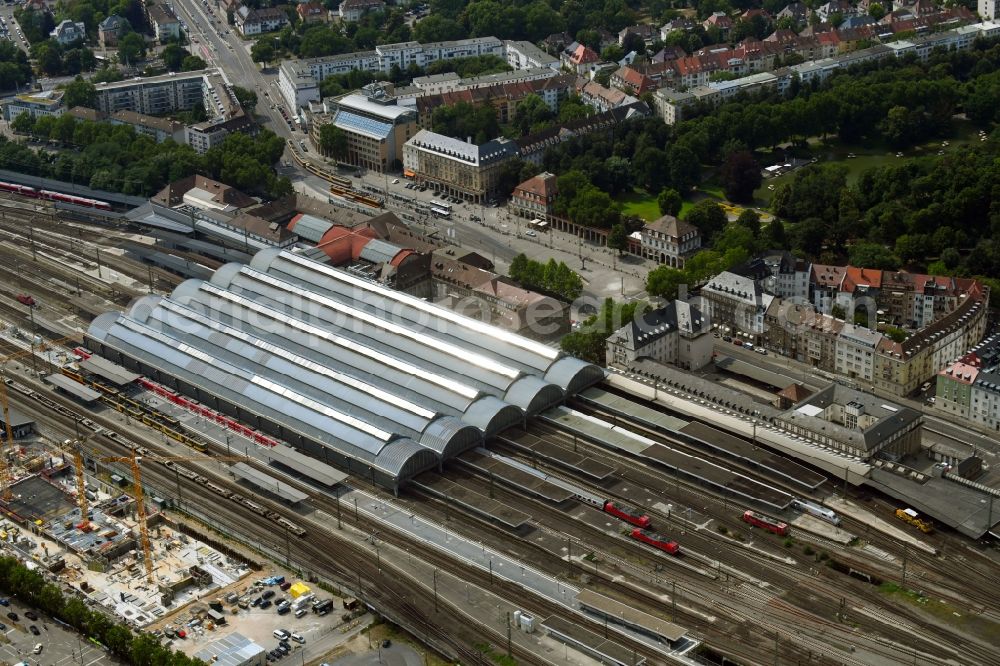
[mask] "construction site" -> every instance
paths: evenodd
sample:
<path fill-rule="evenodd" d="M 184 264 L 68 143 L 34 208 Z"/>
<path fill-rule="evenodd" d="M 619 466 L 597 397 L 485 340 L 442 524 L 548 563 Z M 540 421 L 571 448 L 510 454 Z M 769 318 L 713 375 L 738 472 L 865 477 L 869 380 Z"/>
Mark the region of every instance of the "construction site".
<path fill-rule="evenodd" d="M 181 530 L 161 513 L 164 502 L 154 497 L 144 498 L 136 479 L 139 461 L 136 455 L 112 457 L 84 456 L 88 434 L 65 440 L 30 414 L 10 407 L 8 391 L 32 391 L 27 385 L 7 380 L 0 382 L 0 421 L 4 444 L 0 458 L 0 537 L 6 550 L 48 572 L 96 605 L 105 607 L 134 626 L 144 627 L 198 599 L 210 596 L 250 574 L 245 561 L 230 558 Z M 39 416 L 50 410 L 59 412 L 59 406 L 39 396 Z M 12 352 L 0 359 L 4 363 L 29 356 L 31 351 Z M 58 352 L 59 360 L 76 365 L 69 349 Z M 85 421 L 83 429 L 93 431 L 93 424 Z"/>

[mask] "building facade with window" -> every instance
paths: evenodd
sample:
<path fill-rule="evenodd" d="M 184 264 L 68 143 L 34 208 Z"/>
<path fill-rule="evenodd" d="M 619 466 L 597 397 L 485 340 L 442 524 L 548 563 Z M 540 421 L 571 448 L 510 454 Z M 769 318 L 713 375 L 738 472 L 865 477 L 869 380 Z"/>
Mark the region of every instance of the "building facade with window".
<path fill-rule="evenodd" d="M 512 141 L 500 138 L 478 145 L 425 130 L 421 130 L 403 146 L 403 163 L 405 172 L 412 173 L 414 180 L 441 191 L 446 195 L 460 197 L 476 203 L 484 203 L 499 196 L 506 196 L 509 192 L 499 192 L 502 168 L 508 161 L 517 156 L 517 145 Z"/>

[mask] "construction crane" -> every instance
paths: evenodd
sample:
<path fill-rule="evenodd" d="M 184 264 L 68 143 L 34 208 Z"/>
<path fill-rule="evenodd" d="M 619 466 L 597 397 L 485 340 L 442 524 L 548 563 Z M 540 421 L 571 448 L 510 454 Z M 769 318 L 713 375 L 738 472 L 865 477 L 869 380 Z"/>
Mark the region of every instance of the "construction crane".
<path fill-rule="evenodd" d="M 247 460 L 247 456 L 138 456 L 133 449 L 130 455 L 124 456 L 100 457 L 99 461 L 109 463 L 125 463 L 130 466 L 133 482 L 137 519 L 140 535 L 140 543 L 148 582 L 154 583 L 152 555 L 148 531 L 141 476 L 140 462 L 147 459 L 162 463 L 171 462 L 209 462 L 242 461 Z"/>
<path fill-rule="evenodd" d="M 0 449 L 0 499 L 6 502 L 11 499 L 10 480 L 10 473 L 6 458 L 7 451 L 13 446 L 13 433 L 10 421 L 10 414 L 6 380 L 6 362 L 25 356 L 32 355 L 37 351 L 43 351 L 49 347 L 68 341 L 77 341 L 73 336 L 66 336 L 50 342 L 44 341 L 37 346 L 32 343 L 31 349 L 17 352 L 0 358 L 0 400 L 5 428 L 5 438 Z"/>

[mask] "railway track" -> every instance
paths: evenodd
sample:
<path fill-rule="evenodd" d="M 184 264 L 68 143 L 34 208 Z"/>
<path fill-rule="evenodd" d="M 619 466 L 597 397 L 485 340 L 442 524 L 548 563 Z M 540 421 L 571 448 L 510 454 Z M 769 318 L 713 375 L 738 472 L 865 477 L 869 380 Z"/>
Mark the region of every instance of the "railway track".
<path fill-rule="evenodd" d="M 518 585 L 489 576 L 476 567 L 462 564 L 432 548 L 419 546 L 390 531 L 381 530 L 380 540 L 392 544 L 401 550 L 407 548 L 424 561 L 442 569 L 461 575 L 463 579 L 499 594 L 542 618 L 553 614 L 566 615 L 565 607 L 527 594 Z M 341 540 L 329 527 L 309 518 L 292 513 L 296 522 L 306 525 L 310 535 L 309 539 L 293 539 L 285 547 L 305 553 L 309 559 L 303 561 L 330 562 L 332 567 L 345 558 L 340 549 L 351 550 L 352 565 L 345 571 L 368 571 L 372 575 L 362 581 L 384 581 L 377 570 L 371 571 L 371 553 Z M 240 517 L 229 525 L 254 526 L 250 538 L 276 547 L 286 545 L 274 538 L 275 530 L 269 528 L 254 514 L 240 510 L 240 505 L 229 502 L 212 504 L 212 513 L 223 511 Z M 145 466 L 143 473 L 149 484 L 165 492 L 180 482 L 189 492 L 189 498 L 205 493 L 202 485 L 193 485 L 190 479 L 177 480 L 158 465 Z M 199 467 L 200 473 L 211 478 L 211 483 L 242 493 L 247 491 L 226 476 L 211 468 Z M 102 434 L 89 440 L 115 455 L 127 455 L 129 448 L 114 438 Z M 328 513 L 336 511 L 333 498 L 318 495 L 310 486 L 300 486 L 302 490 L 309 492 L 311 503 Z M 350 511 L 345 511 L 345 521 L 367 534 L 382 527 L 361 517 L 357 520 Z M 289 515 L 289 509 L 281 504 L 256 496 L 253 501 L 273 511 Z M 48 415 L 49 420 L 58 421 L 67 433 L 73 429 L 72 418 L 63 414 Z M 140 443 L 157 453 L 172 455 L 173 451 L 163 449 L 151 439 L 140 439 Z M 640 654 L 662 660 L 662 656 L 637 641 L 633 647 Z M 121 426 L 101 416 L 91 414 L 86 417 L 98 424 L 112 428 Z M 537 655 L 522 650 L 521 658 L 527 663 L 540 663 Z M 391 594 L 384 597 L 392 609 L 399 603 L 400 596 Z M 19 407 L 31 412 L 32 405 L 18 398 Z M 76 406 L 67 400 L 59 400 L 68 410 Z M 342 580 L 353 585 L 353 576 L 344 575 Z M 336 557 L 331 554 L 332 542 L 336 542 Z M 463 647 L 464 653 L 471 658 L 468 647 Z M 493 629 L 494 638 L 502 636 Z M 373 488 L 365 488 L 365 492 L 375 492 Z M 426 623 L 429 615 L 421 616 Z M 378 594 L 385 594 L 384 589 L 379 589 Z M 600 627 L 592 621 L 594 630 Z M 581 621 L 579 617 L 572 615 L 574 620 Z"/>

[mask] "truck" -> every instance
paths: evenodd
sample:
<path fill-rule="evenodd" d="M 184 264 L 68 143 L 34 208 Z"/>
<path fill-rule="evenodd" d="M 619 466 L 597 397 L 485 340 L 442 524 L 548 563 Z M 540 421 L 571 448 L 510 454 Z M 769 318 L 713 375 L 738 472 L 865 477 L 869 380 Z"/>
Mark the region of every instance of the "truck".
<path fill-rule="evenodd" d="M 931 521 L 921 518 L 919 513 L 909 507 L 905 509 L 898 509 L 894 512 L 897 518 L 914 526 L 922 532 L 926 534 L 933 532 L 933 524 Z"/>

